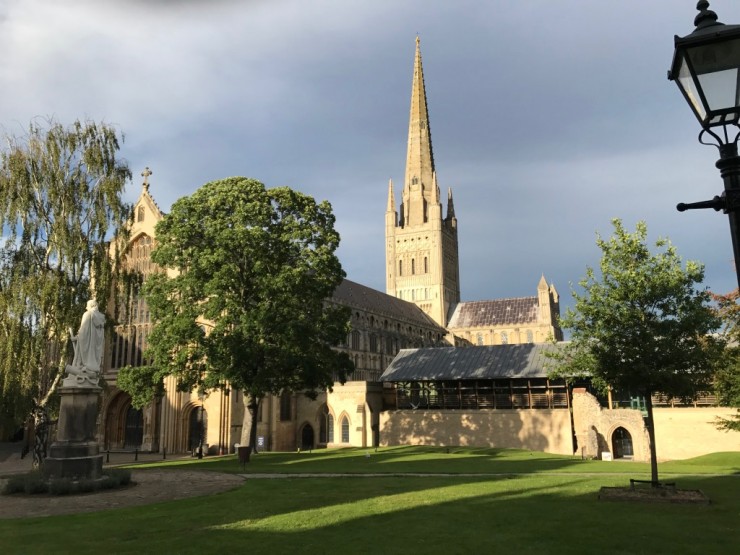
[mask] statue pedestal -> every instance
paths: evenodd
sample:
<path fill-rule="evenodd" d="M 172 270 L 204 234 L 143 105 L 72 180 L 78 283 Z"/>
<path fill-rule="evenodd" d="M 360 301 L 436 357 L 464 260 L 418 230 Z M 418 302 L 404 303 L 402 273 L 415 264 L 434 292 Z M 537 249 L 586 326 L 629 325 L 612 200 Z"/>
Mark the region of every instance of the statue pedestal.
<path fill-rule="evenodd" d="M 99 446 L 96 440 L 96 426 L 101 388 L 96 386 L 79 387 L 67 386 L 60 388 L 61 401 L 59 419 L 57 429 L 57 440 L 51 445 L 48 457 L 43 461 L 42 472 L 47 479 L 59 478 L 82 479 L 96 479 L 101 477 L 103 457 L 99 452 Z"/>

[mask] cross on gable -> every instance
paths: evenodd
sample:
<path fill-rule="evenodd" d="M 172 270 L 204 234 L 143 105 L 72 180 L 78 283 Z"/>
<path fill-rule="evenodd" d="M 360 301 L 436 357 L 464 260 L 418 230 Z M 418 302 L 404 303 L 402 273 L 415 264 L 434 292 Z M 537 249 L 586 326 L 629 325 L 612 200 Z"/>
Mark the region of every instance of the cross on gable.
<path fill-rule="evenodd" d="M 153 174 L 149 168 L 150 167 L 145 167 L 145 169 L 141 174 L 144 178 L 143 185 L 144 189 L 148 190 L 149 186 L 148 177 Z"/>

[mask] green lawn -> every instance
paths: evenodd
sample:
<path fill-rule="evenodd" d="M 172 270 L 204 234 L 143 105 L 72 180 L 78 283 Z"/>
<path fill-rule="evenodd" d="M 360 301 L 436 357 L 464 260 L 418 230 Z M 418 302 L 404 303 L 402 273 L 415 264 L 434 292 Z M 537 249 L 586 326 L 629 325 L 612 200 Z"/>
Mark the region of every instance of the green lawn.
<path fill-rule="evenodd" d="M 615 503 L 597 501 L 600 486 L 626 485 L 628 477 L 644 477 L 648 465 L 633 463 L 605 463 L 517 451 L 458 449 L 397 448 L 369 452 L 357 449 L 294 454 L 259 454 L 248 464 L 248 472 L 389 473 L 382 477 L 252 479 L 235 491 L 207 497 L 97 513 L 32 519 L 0 521 L 0 553 L 201 553 L 338 553 L 541 553 L 679 553 L 726 554 L 740 551 L 740 453 L 717 454 L 688 461 L 661 464 L 661 470 L 681 487 L 702 489 L 714 502 L 709 506 Z M 242 471 L 233 457 L 187 462 L 187 470 L 204 469 Z M 405 472 L 458 474 L 450 477 L 406 477 L 392 475 Z M 176 468 L 186 463 L 170 462 L 165 467 Z"/>

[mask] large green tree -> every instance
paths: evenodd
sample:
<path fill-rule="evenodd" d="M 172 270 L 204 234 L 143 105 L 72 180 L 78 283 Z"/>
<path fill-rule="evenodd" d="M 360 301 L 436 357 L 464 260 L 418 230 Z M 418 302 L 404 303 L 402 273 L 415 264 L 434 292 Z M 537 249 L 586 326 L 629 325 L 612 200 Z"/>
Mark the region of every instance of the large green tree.
<path fill-rule="evenodd" d="M 651 398 L 654 393 L 686 399 L 710 389 L 714 370 L 722 353 L 723 341 L 712 334 L 721 324 L 710 304 L 711 296 L 707 289 L 700 286 L 704 276 L 703 266 L 699 262 L 687 261 L 685 265 L 668 239 L 658 239 L 653 253 L 647 243 L 647 225 L 643 222 L 638 223 L 633 233 L 626 230 L 620 220 L 614 219 L 614 233 L 608 240 L 597 236 L 597 244 L 602 252 L 599 274 L 589 266 L 584 277 L 579 283 L 583 293 L 573 291 L 575 307 L 567 310 L 561 323 L 563 328 L 570 330 L 571 339 L 557 355 L 558 365 L 553 374 L 561 377 L 580 376 L 590 378 L 596 387 L 605 390 L 610 387 L 620 391 L 644 395 L 647 411 L 646 425 L 650 442 L 652 483 L 658 484 L 658 473 L 653 412 Z"/>
<path fill-rule="evenodd" d="M 727 353 L 717 370 L 714 380 L 714 389 L 718 397 L 719 402 L 723 405 L 738 408 L 738 413 L 731 418 L 718 418 L 717 424 L 720 429 L 740 431 L 740 306 L 738 302 L 739 291 L 737 290 L 725 295 L 713 295 L 717 305 L 717 311 L 723 323 L 722 332 L 728 343 Z"/>
<path fill-rule="evenodd" d="M 33 463 L 39 465 L 45 454 L 46 443 L 44 433 L 48 407 L 67 363 L 68 330 L 77 328 L 87 300 L 93 296 L 104 311 L 111 265 L 106 243 L 109 234 L 124 223 L 130 212 L 129 206 L 122 201 L 122 193 L 130 174 L 127 164 L 117 156 L 122 139 L 114 128 L 102 123 L 76 121 L 68 128 L 53 120 L 41 123 L 33 122 L 23 136 L 6 135 L 0 154 L 0 227 L 3 237 L 0 249 L 0 404 L 6 424 L 18 426 L 33 412 L 38 433 Z"/>
<path fill-rule="evenodd" d="M 288 391 L 312 394 L 331 387 L 335 379 L 343 383 L 353 367 L 348 355 L 332 349 L 347 337 L 349 310 L 326 302 L 345 275 L 335 254 L 340 238 L 334 227 L 335 218 L 328 202 L 317 203 L 313 198 L 285 187 L 268 189 L 257 180 L 235 177 L 206 184 L 190 197 L 180 198 L 156 228 L 157 245 L 151 257 L 160 267 L 171 270 L 148 278 L 143 289 L 154 324 L 146 353 L 150 366 L 126 369 L 119 374 L 119 385 L 130 393 L 138 406 L 152 400 L 161 393 L 164 376 L 175 375 L 180 390 L 207 389 L 228 386 L 245 391 L 251 422 L 249 438 L 253 449 L 256 444 L 256 411 L 263 396 Z"/>

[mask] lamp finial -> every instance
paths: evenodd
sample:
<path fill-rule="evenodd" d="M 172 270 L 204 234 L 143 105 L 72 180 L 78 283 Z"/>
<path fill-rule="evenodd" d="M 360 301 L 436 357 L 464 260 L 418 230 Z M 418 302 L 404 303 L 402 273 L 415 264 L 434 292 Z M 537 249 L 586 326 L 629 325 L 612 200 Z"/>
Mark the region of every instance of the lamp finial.
<path fill-rule="evenodd" d="M 695 17 L 694 23 L 697 28 L 702 28 L 717 24 L 718 15 L 713 11 L 708 9 L 710 3 L 706 0 L 700 0 L 697 4 L 697 9 L 700 13 Z"/>

